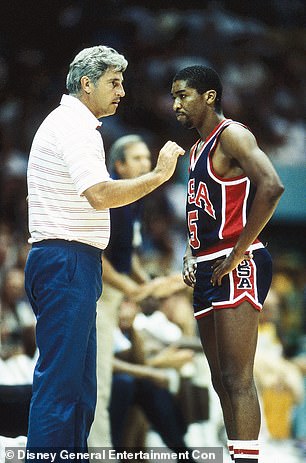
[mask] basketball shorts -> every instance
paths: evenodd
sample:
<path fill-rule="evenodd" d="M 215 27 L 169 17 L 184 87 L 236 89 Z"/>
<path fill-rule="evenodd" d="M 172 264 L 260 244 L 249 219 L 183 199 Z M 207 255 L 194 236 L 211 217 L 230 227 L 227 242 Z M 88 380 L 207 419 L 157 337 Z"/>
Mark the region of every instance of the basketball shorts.
<path fill-rule="evenodd" d="M 231 272 L 223 277 L 221 286 L 213 286 L 211 282 L 211 278 L 213 270 L 212 266 L 217 259 L 197 263 L 196 280 L 193 295 L 193 299 L 194 315 L 196 319 L 202 318 L 217 309 L 233 308 L 238 306 L 244 301 L 248 301 L 256 310 L 261 311 L 264 302 L 270 287 L 272 278 L 272 262 L 271 257 L 266 248 L 261 248 L 253 251 L 253 258 L 249 260 L 244 260 Z"/>

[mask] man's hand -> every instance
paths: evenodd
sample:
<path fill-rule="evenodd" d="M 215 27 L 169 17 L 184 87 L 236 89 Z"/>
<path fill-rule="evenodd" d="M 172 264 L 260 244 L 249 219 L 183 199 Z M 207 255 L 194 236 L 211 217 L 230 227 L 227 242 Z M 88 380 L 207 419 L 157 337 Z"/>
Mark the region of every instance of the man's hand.
<path fill-rule="evenodd" d="M 213 272 L 211 280 L 212 285 L 215 286 L 216 284 L 219 286 L 221 285 L 222 279 L 225 275 L 229 273 L 237 267 L 241 262 L 245 260 L 249 260 L 253 258 L 252 253 L 244 254 L 241 256 L 236 255 L 233 250 L 225 259 L 218 259 L 212 266 Z"/>
<path fill-rule="evenodd" d="M 191 287 L 194 287 L 196 280 L 196 269 L 197 267 L 196 258 L 191 255 L 192 254 L 186 253 L 183 259 L 183 270 L 182 275 L 183 273 L 183 279 L 185 284 Z"/>
<path fill-rule="evenodd" d="M 174 142 L 168 141 L 161 149 L 158 157 L 156 166 L 154 172 L 160 175 L 165 181 L 169 179 L 174 173 L 177 162 L 177 160 L 180 155 L 184 155 L 185 150 L 178 145 Z"/>
<path fill-rule="evenodd" d="M 140 302 L 148 297 L 152 297 L 158 299 L 164 298 L 168 297 L 176 292 L 184 289 L 185 288 L 181 278 L 180 274 L 174 274 L 172 275 L 157 277 L 149 281 L 138 286 L 134 292 L 129 295 L 132 300 L 136 302 Z"/>
<path fill-rule="evenodd" d="M 184 349 L 176 347 L 175 345 L 171 345 L 159 351 L 159 353 L 147 360 L 147 364 L 154 367 L 159 368 L 170 368 L 174 369 L 179 370 L 187 363 L 191 362 L 194 357 L 194 350 L 185 348 Z"/>

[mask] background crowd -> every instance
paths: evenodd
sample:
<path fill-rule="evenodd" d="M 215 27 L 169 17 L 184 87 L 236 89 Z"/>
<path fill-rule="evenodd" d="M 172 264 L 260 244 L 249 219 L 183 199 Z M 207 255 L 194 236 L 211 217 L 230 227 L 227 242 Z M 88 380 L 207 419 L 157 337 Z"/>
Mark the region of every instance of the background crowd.
<path fill-rule="evenodd" d="M 274 259 L 274 275 L 272 289 L 262 321 L 259 342 L 257 379 L 261 389 L 269 433 L 276 439 L 294 439 L 306 451 L 306 408 L 302 385 L 306 375 L 306 257 L 304 240 L 306 229 L 305 178 L 296 172 L 306 172 L 306 59 L 305 3 L 301 0 L 271 0 L 264 2 L 247 2 L 236 0 L 210 1 L 167 1 L 81 0 L 25 1 L 12 0 L 1 8 L 0 67 L 0 171 L 1 193 L 0 202 L 1 384 L 21 383 L 28 364 L 22 360 L 18 370 L 10 371 L 10 379 L 4 365 L 18 353 L 32 359 L 35 351 L 33 343 L 33 317 L 23 290 L 23 270 L 28 248 L 26 170 L 29 151 L 34 133 L 45 116 L 58 105 L 61 94 L 65 92 L 65 79 L 68 64 L 76 52 L 87 46 L 101 43 L 114 47 L 127 58 L 130 64 L 124 76 L 126 94 L 115 117 L 105 119 L 102 130 L 106 151 L 119 136 L 136 132 L 146 139 L 154 155 L 166 140 L 173 139 L 187 150 L 197 137 L 195 131 L 181 131 L 173 114 L 170 94 L 171 80 L 177 70 L 189 64 L 204 64 L 214 67 L 219 73 L 224 84 L 224 115 L 249 125 L 260 145 L 280 171 L 287 172 L 300 196 L 289 196 L 291 184 L 286 185 L 283 213 L 272 220 L 262 235 Z M 143 241 L 139 251 L 142 262 L 152 277 L 180 272 L 185 238 L 184 201 L 188 159 L 182 159 L 174 178 L 164 186 L 145 199 L 145 214 L 143 224 Z M 294 215 L 294 210 L 304 196 L 300 213 Z M 277 426 L 281 421 L 285 427 Z"/>

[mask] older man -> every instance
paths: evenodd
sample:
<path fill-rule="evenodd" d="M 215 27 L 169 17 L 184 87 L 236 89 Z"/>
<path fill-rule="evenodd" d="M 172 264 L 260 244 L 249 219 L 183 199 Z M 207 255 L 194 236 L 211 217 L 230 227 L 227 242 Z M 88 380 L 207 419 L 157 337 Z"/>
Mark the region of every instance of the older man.
<path fill-rule="evenodd" d="M 35 135 L 30 154 L 28 171 L 29 226 L 31 247 L 26 266 L 26 290 L 37 319 L 36 337 L 40 355 L 35 369 L 29 423 L 28 448 L 76 448 L 87 449 L 87 438 L 94 415 L 96 399 L 96 303 L 101 293 L 101 253 L 108 243 L 110 231 L 109 208 L 131 203 L 149 193 L 171 177 L 174 172 L 178 156 L 184 152 L 175 142 L 167 142 L 161 150 L 155 169 L 139 178 L 126 180 L 112 180 L 106 168 L 103 141 L 96 128 L 101 125 L 98 118 L 114 115 L 121 99 L 125 94 L 123 86 L 123 73 L 128 65 L 126 59 L 111 47 L 96 46 L 82 50 L 72 61 L 67 78 L 68 95 L 64 95 L 59 106 L 46 117 Z"/>

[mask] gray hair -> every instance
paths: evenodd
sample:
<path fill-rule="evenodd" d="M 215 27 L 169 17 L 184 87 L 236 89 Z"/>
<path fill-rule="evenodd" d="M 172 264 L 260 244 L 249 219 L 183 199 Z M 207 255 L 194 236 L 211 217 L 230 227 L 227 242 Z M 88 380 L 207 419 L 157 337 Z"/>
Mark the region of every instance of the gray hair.
<path fill-rule="evenodd" d="M 125 151 L 126 147 L 132 144 L 139 143 L 146 143 L 141 136 L 137 135 L 127 135 L 121 137 L 113 143 L 110 149 L 108 157 L 108 162 L 109 168 L 111 172 L 116 172 L 115 165 L 116 161 L 125 162 L 126 158 Z"/>
<path fill-rule="evenodd" d="M 94 86 L 108 68 L 112 68 L 117 72 L 123 72 L 126 70 L 128 63 L 124 56 L 118 53 L 115 49 L 101 45 L 86 48 L 79 52 L 69 66 L 69 71 L 66 80 L 66 87 L 69 93 L 74 96 L 78 95 L 81 90 L 81 77 L 86 76 L 93 82 Z"/>

